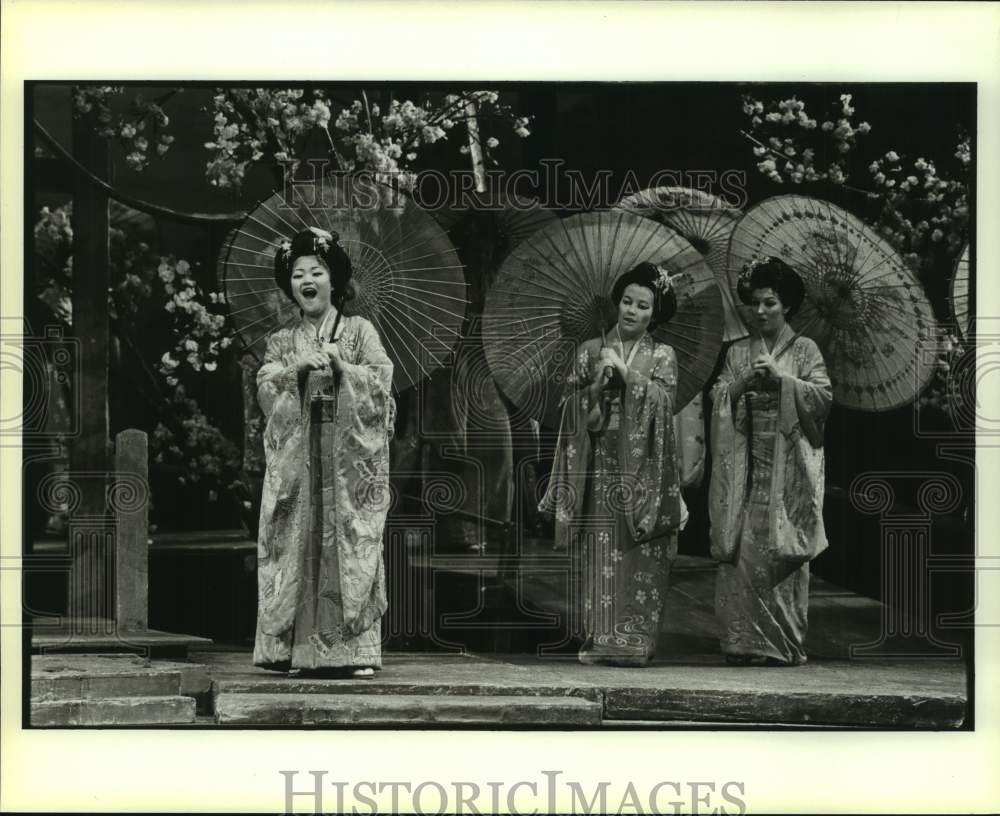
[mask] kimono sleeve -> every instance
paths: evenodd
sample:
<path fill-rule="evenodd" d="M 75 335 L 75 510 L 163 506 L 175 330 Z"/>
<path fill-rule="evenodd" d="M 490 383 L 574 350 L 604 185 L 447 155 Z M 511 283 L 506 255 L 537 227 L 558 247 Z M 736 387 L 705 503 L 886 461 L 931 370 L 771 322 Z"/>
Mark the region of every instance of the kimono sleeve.
<path fill-rule="evenodd" d="M 374 426 L 384 428 L 387 435 L 391 432 L 395 416 L 395 404 L 391 394 L 394 367 L 383 346 L 376 330 L 372 324 L 365 320 L 360 323 L 358 348 L 352 361 L 342 361 L 341 366 L 339 384 L 342 405 L 351 407 L 349 419 L 355 426 L 356 431 L 361 432 Z"/>
<path fill-rule="evenodd" d="M 822 355 L 814 342 L 808 338 L 800 338 L 796 341 L 795 356 L 799 376 L 786 375 L 782 378 L 781 399 L 781 429 L 790 436 L 798 429 L 814 448 L 822 447 L 825 420 L 829 413 L 832 400 L 832 387 Z"/>
<path fill-rule="evenodd" d="M 712 390 L 711 439 L 711 451 L 712 461 L 709 486 L 710 553 L 716 561 L 731 562 L 736 558 L 740 528 L 740 514 L 744 499 L 747 475 L 747 449 L 748 419 L 743 401 L 732 398 L 732 388 L 741 366 L 748 356 L 745 341 L 739 341 L 728 348 L 722 371 Z"/>
<path fill-rule="evenodd" d="M 289 335 L 280 332 L 271 335 L 268 339 L 263 363 L 257 373 L 257 393 L 259 405 L 266 419 L 270 419 L 279 398 L 283 395 L 289 395 L 298 401 L 299 389 L 297 365 L 285 363 L 286 356 L 293 350 Z"/>
<path fill-rule="evenodd" d="M 593 379 L 591 375 L 590 352 L 592 341 L 580 345 L 567 377 L 562 402 L 562 415 L 553 463 L 547 490 L 538 506 L 539 512 L 555 514 L 557 546 L 566 547 L 569 539 L 569 524 L 582 509 L 592 451 L 589 428 L 601 422 L 600 400 L 595 392 Z"/>
<path fill-rule="evenodd" d="M 653 353 L 655 363 L 648 375 L 639 370 L 629 369 L 626 377 L 627 399 L 634 405 L 641 406 L 647 414 L 653 414 L 665 409 L 672 418 L 676 399 L 678 368 L 676 354 L 670 346 L 657 344 Z"/>
<path fill-rule="evenodd" d="M 720 375 L 710 391 L 713 423 L 719 419 L 732 422 L 734 430 L 745 434 L 747 430 L 747 417 L 743 404 L 737 401 L 736 384 L 746 364 L 747 354 L 744 350 L 742 344 L 734 343 L 728 348 Z"/>
<path fill-rule="evenodd" d="M 655 344 L 651 365 L 645 368 L 629 368 L 625 381 L 626 389 L 623 414 L 623 433 L 619 434 L 620 457 L 627 471 L 642 487 L 639 498 L 624 516 L 630 532 L 636 540 L 644 540 L 675 531 L 682 522 L 684 512 L 681 507 L 676 444 L 673 416 L 677 385 L 677 363 L 675 351 L 665 344 Z"/>

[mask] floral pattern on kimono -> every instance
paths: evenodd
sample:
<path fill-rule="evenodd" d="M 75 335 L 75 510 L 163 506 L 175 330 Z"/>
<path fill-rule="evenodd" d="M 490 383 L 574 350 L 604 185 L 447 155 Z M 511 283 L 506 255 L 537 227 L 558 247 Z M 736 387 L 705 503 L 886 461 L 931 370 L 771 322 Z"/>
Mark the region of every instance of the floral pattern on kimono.
<path fill-rule="evenodd" d="M 761 351 L 760 339 L 739 340 L 729 348 L 721 375 L 713 390 L 712 437 L 713 462 L 709 494 L 712 556 L 720 562 L 716 591 L 716 609 L 721 629 L 721 647 L 726 654 L 769 658 L 786 663 L 804 663 L 808 605 L 808 562 L 828 547 L 823 522 L 824 473 L 823 430 L 833 394 L 822 356 L 812 339 L 796 336 L 787 324 L 773 344 L 780 377 L 761 380 L 736 400 L 730 388 Z"/>
<path fill-rule="evenodd" d="M 582 589 L 584 647 L 580 660 L 642 666 L 652 659 L 660 626 L 670 566 L 677 551 L 676 533 L 682 517 L 673 417 L 678 367 L 673 349 L 644 335 L 638 342 L 624 381 L 599 392 L 599 338 L 582 343 L 569 378 L 552 473 L 540 510 L 555 514 L 557 547 L 569 549 L 574 567 L 574 580 Z"/>
<path fill-rule="evenodd" d="M 258 543 L 258 616 L 254 660 L 257 665 L 306 668 L 381 665 L 380 619 L 386 608 L 382 537 L 388 506 L 388 444 L 395 416 L 391 388 L 393 367 L 372 324 L 360 317 L 343 317 L 336 340 L 341 352 L 342 371 L 297 371 L 297 360 L 320 347 L 315 329 L 306 322 L 271 334 L 258 376 L 258 397 L 266 422 L 263 439 L 266 462 Z"/>

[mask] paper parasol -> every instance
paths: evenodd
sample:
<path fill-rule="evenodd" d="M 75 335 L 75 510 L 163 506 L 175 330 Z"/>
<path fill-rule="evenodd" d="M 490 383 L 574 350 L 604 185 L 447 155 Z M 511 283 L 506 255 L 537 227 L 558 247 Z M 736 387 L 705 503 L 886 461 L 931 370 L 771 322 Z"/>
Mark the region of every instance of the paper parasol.
<path fill-rule="evenodd" d="M 722 295 L 725 324 L 723 338 L 727 343 L 747 336 L 749 332 L 742 320 L 729 285 L 727 266 L 729 239 L 743 212 L 715 196 L 693 188 L 666 186 L 646 189 L 622 199 L 616 206 L 666 225 L 681 235 L 703 256 L 715 275 Z"/>
<path fill-rule="evenodd" d="M 488 191 L 484 193 L 468 193 L 455 206 L 431 211 L 438 223 L 446 230 L 466 264 L 470 287 L 469 295 L 476 312 L 481 312 L 486 291 L 492 286 L 499 268 L 506 257 L 518 244 L 542 227 L 558 219 L 554 211 L 541 206 L 537 200 L 520 196 Z"/>
<path fill-rule="evenodd" d="M 972 320 L 971 319 L 969 299 L 970 277 L 970 252 L 969 245 L 966 245 L 956 264 L 949 291 L 949 301 L 955 322 L 961 337 L 966 339 L 971 331 Z"/>
<path fill-rule="evenodd" d="M 679 410 L 700 390 L 713 371 L 722 342 L 722 302 L 711 270 L 698 252 L 679 235 L 653 221 L 618 209 L 573 216 L 548 225 L 520 244 L 503 263 L 497 280 L 487 296 L 483 333 L 487 359 L 494 376 L 504 393 L 520 410 L 552 427 L 557 426 L 565 379 L 580 342 L 598 336 L 614 323 L 615 310 L 609 299 L 614 280 L 644 260 L 663 266 L 671 274 L 679 306 L 674 318 L 656 331 L 656 338 L 675 348 L 680 371 L 675 409 Z"/>
<path fill-rule="evenodd" d="M 429 211 L 443 229 L 450 230 L 462 221 L 478 215 L 489 217 L 498 240 L 511 249 L 538 229 L 550 223 L 558 217 L 553 210 L 543 207 L 536 199 L 499 192 L 495 193 L 489 191 L 482 193 L 475 192 L 467 195 L 453 206 Z"/>
<path fill-rule="evenodd" d="M 887 411 L 912 401 L 932 378 L 935 362 L 936 326 L 932 311 L 923 289 L 892 247 L 869 227 L 848 212 L 826 201 L 797 195 L 785 195 L 768 199 L 747 211 L 731 235 L 729 267 L 734 294 L 740 270 L 754 258 L 779 257 L 800 274 L 806 289 L 805 301 L 790 322 L 794 330 L 814 340 L 822 351 L 833 386 L 834 399 L 847 407 L 869 411 Z M 741 306 L 748 317 L 750 308 Z"/>
<path fill-rule="evenodd" d="M 223 281 L 233 320 L 246 347 L 259 358 L 263 352 L 267 333 L 300 320 L 298 307 L 281 292 L 273 278 L 274 254 L 282 241 L 313 225 L 340 235 L 340 243 L 352 261 L 355 298 L 347 302 L 344 314 L 358 314 L 372 321 L 395 367 L 394 386 L 400 392 L 448 362 L 467 309 L 466 285 L 455 249 L 437 223 L 407 196 L 371 182 L 324 180 L 321 184 L 294 183 L 294 201 L 287 202 L 281 190 L 257 206 L 229 238 L 222 254 Z"/>

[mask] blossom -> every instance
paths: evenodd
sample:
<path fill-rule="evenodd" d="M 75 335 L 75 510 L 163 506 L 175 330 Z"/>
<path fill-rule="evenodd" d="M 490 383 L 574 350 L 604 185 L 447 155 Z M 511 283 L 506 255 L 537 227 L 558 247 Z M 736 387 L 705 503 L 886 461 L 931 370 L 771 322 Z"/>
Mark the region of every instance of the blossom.
<path fill-rule="evenodd" d="M 490 137 L 486 143 L 488 148 L 492 149 L 497 147 L 499 144 L 499 140 L 494 137 Z"/>

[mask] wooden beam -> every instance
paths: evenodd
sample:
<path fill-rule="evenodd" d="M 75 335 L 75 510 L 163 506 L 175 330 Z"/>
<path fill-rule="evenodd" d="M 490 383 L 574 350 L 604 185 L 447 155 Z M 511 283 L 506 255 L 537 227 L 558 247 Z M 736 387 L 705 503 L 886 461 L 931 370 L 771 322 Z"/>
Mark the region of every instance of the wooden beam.
<path fill-rule="evenodd" d="M 105 192 L 77 176 L 74 180 L 73 303 L 73 332 L 79 343 L 78 381 L 72 386 L 79 390 L 79 435 L 71 444 L 71 470 L 78 475 L 81 500 L 76 513 L 91 520 L 107 516 L 106 485 L 110 463 L 108 399 L 109 383 L 109 331 L 108 290 L 111 284 L 110 267 L 108 198 Z M 102 563 L 113 557 L 113 551 L 95 545 L 94 552 L 85 544 L 74 553 L 74 578 L 70 583 L 70 609 L 89 609 L 91 614 L 111 617 L 114 611 L 110 606 L 114 588 L 105 585 L 110 571 L 92 563 L 95 558 Z M 108 142 L 94 132 L 92 114 L 73 122 L 73 152 L 78 162 L 103 179 L 108 178 L 110 169 Z M 98 478 L 85 478 L 82 474 L 103 474 Z"/>

